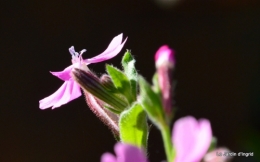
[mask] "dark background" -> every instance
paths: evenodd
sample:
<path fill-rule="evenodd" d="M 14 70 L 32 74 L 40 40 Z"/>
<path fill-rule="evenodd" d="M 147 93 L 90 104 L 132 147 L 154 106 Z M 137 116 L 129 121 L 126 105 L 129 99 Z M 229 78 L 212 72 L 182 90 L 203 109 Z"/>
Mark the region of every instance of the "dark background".
<path fill-rule="evenodd" d="M 254 152 L 254 160 L 259 159 L 260 122 L 259 118 L 260 96 L 260 6 L 259 0 L 186 0 L 164 6 L 151 0 L 138 1 L 134 0 L 90 1 L 54 0 L 32 1 L 8 1 L 1 5 L 1 55 L 0 59 L 1 85 L 0 128 L 0 162 L 64 162 L 99 161 L 101 154 L 108 151 L 112 152 L 115 141 L 109 130 L 95 117 L 86 105 L 83 97 L 54 110 L 40 110 L 38 101 L 56 91 L 63 82 L 52 75 L 48 71 L 60 71 L 69 65 L 71 59 L 68 49 L 71 45 L 75 46 L 77 52 L 86 47 L 87 51 L 82 57 L 89 58 L 100 53 L 106 48 L 113 37 L 121 33 L 129 38 L 123 50 L 131 49 L 137 60 L 136 66 L 141 74 L 150 80 L 154 72 L 154 54 L 161 45 L 167 44 L 177 51 L 176 58 L 177 62 L 174 76 L 177 81 L 177 86 L 175 90 L 175 99 L 178 110 L 177 118 L 191 114 L 197 118 L 206 118 L 210 120 L 214 134 L 218 139 L 219 146 L 225 146 L 235 152 Z M 161 162 L 165 157 L 160 135 L 157 129 L 153 126 L 149 140 L 149 154 L 151 162 Z M 90 65 L 90 68 L 100 74 L 104 72 L 104 63 Z M 118 56 L 106 62 L 119 67 L 122 53 Z M 250 158 L 238 158 L 234 161 L 250 161 Z"/>

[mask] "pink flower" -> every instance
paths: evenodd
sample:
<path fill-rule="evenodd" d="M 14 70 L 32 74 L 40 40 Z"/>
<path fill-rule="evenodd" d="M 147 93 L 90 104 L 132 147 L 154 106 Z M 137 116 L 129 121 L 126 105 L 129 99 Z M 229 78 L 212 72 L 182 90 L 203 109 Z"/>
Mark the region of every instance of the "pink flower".
<path fill-rule="evenodd" d="M 120 143 L 117 143 L 115 146 L 114 151 L 115 149 L 116 156 L 110 153 L 104 153 L 101 158 L 101 162 L 147 162 L 147 160 L 145 154 L 137 147 L 132 145 Z"/>
<path fill-rule="evenodd" d="M 122 42 L 122 34 L 119 35 L 113 38 L 106 50 L 100 54 L 92 58 L 83 60 L 81 55 L 87 50 L 83 49 L 80 53 L 76 52 L 75 51 L 73 45 L 69 50 L 69 51 L 72 56 L 72 65 L 69 66 L 62 71 L 58 72 L 52 72 L 50 73 L 57 77 L 64 81 L 64 82 L 60 88 L 55 92 L 51 95 L 39 101 L 40 105 L 39 104 L 40 109 L 45 109 L 51 107 L 52 107 L 52 109 L 59 107 L 62 105 L 67 103 L 81 96 L 80 86 L 73 80 L 70 74 L 73 68 L 73 67 L 78 66 L 82 64 L 88 65 L 92 63 L 96 63 L 104 61 L 110 59 L 114 57 L 120 52 L 124 45 L 127 39 L 128 38 L 125 39 L 123 43 Z"/>
<path fill-rule="evenodd" d="M 201 161 L 204 156 L 207 152 L 211 142 L 212 137 L 212 133 L 210 123 L 209 121 L 205 119 L 201 119 L 198 121 L 193 117 L 189 116 L 180 119 L 176 121 L 174 125 L 172 139 L 176 152 L 176 157 L 174 162 L 197 162 Z"/>

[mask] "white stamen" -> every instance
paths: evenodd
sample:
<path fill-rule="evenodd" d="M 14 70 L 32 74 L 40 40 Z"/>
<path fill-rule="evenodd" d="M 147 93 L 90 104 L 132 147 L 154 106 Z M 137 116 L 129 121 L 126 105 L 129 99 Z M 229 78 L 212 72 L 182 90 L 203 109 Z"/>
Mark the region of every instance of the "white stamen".
<path fill-rule="evenodd" d="M 82 54 L 87 51 L 86 50 L 86 49 L 81 50 L 80 53 L 76 52 L 74 48 L 74 46 L 71 46 L 69 49 L 69 51 L 72 56 L 72 62 L 73 64 L 77 63 L 81 64 L 83 59 L 82 58 Z"/>

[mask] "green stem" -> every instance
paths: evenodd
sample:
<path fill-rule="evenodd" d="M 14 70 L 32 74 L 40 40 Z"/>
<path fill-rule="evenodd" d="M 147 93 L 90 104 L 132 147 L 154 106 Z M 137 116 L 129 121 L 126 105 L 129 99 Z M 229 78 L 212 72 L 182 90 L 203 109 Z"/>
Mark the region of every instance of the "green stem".
<path fill-rule="evenodd" d="M 161 132 L 163 140 L 165 150 L 167 159 L 168 162 L 172 162 L 173 160 L 173 148 L 171 139 L 170 130 L 167 124 L 164 124 L 161 128 Z"/>

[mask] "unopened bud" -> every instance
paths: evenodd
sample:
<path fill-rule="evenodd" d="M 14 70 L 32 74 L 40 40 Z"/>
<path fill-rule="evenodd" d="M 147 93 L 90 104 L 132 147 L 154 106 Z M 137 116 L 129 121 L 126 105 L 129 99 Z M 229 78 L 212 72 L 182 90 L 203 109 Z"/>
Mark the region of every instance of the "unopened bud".
<path fill-rule="evenodd" d="M 106 88 L 102 85 L 100 81 L 94 74 L 89 71 L 85 71 L 77 68 L 74 68 L 72 71 L 72 76 L 75 81 L 85 90 L 97 98 L 113 107 L 115 110 L 120 112 L 124 110 L 128 105 L 126 101 L 125 101 L 121 98 L 106 90 Z"/>
<path fill-rule="evenodd" d="M 174 51 L 167 46 L 165 45 L 161 47 L 158 50 L 155 55 L 155 60 L 158 77 L 159 86 L 162 96 L 162 100 L 163 106 L 167 116 L 170 118 L 171 118 L 172 112 L 172 73 L 174 66 L 175 63 L 174 58 Z"/>

